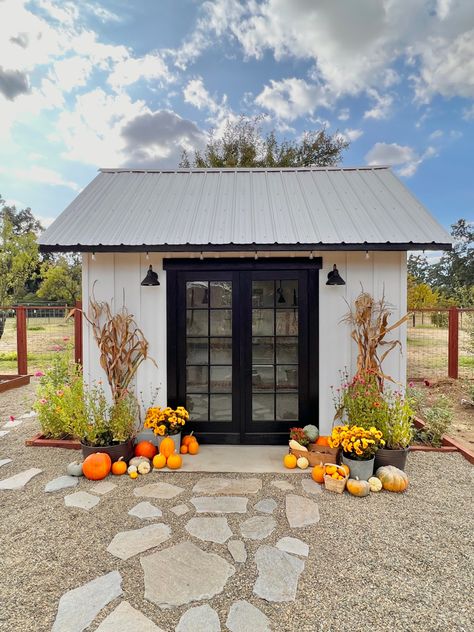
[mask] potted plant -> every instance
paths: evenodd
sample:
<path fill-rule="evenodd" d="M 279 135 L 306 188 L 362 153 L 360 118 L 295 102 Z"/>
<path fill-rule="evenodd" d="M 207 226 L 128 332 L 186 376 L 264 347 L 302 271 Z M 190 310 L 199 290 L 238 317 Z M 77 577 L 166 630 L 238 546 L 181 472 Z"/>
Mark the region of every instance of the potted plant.
<path fill-rule="evenodd" d="M 120 398 L 110 404 L 100 384 L 84 389 L 83 406 L 81 413 L 76 415 L 75 419 L 74 432 L 81 442 L 82 451 L 85 458 L 93 452 L 106 452 L 114 462 L 121 457 L 127 461 L 133 456 L 133 443 L 138 415 L 138 407 L 135 397 L 125 392 Z"/>
<path fill-rule="evenodd" d="M 386 389 L 383 394 L 384 405 L 380 407 L 378 419 L 375 426 L 382 432 L 385 442 L 385 446 L 377 451 L 375 457 L 375 469 L 381 466 L 388 465 L 392 465 L 404 471 L 409 447 L 414 435 L 413 424 L 412 422 L 414 415 L 410 400 L 399 391 L 394 391 L 390 389 Z"/>
<path fill-rule="evenodd" d="M 173 439 L 175 446 L 175 450 L 179 453 L 181 442 L 181 432 L 189 418 L 189 413 L 184 407 L 178 406 L 175 410 L 170 407 L 162 408 L 157 406 L 148 408 L 144 424 L 144 429 L 152 429 L 156 439 L 155 442 L 158 447 L 165 436 L 168 436 Z"/>
<path fill-rule="evenodd" d="M 350 467 L 350 472 L 351 478 L 357 478 L 360 480 L 367 480 L 372 476 L 374 469 L 375 454 L 379 448 L 384 446 L 385 443 L 382 437 L 382 432 L 373 427 L 366 429 L 360 426 L 350 425 L 335 426 L 329 439 L 329 445 L 333 448 L 342 448 L 342 462 Z"/>

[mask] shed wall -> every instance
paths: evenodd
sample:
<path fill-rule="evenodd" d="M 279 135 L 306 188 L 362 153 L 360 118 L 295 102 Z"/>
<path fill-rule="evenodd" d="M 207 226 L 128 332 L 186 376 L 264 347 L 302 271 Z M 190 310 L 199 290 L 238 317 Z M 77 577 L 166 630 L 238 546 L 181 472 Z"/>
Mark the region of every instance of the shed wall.
<path fill-rule="evenodd" d="M 339 371 L 347 367 L 352 374 L 356 365 L 357 351 L 355 343 L 351 341 L 348 325 L 339 322 L 348 309 L 346 301 L 351 304 L 361 290 L 361 286 L 379 299 L 384 292 L 387 301 L 393 305 L 392 323 L 406 312 L 406 252 L 372 252 L 367 259 L 365 252 L 336 252 L 313 253 L 323 258 L 323 267 L 319 275 L 319 365 L 320 369 L 319 382 L 319 425 L 321 434 L 329 434 L 334 414 L 330 385 L 339 385 Z M 137 378 L 136 390 L 147 406 L 154 389 L 159 388 L 157 404 L 165 404 L 167 399 L 166 384 L 166 273 L 162 268 L 163 258 L 183 255 L 155 253 L 150 253 L 147 261 L 145 253 L 97 253 L 94 260 L 92 255 L 85 253 L 83 257 L 83 309 L 88 310 L 90 294 L 94 293 L 96 299 L 110 302 L 115 310 L 125 305 L 134 316 L 150 345 L 150 356 L 154 358 L 157 366 L 148 360 L 140 367 Z M 84 320 L 84 375 L 88 382 L 105 378 L 99 362 L 98 350 L 88 323 Z M 384 371 L 402 384 L 406 382 L 406 326 L 401 327 L 393 333 L 402 343 L 402 354 L 395 350 L 387 359 L 384 365 Z M 160 287 L 142 287 L 140 283 L 150 263 L 159 274 Z M 340 273 L 346 282 L 345 286 L 326 286 L 327 274 L 335 262 Z M 272 256 L 272 253 L 261 253 L 261 257 Z"/>

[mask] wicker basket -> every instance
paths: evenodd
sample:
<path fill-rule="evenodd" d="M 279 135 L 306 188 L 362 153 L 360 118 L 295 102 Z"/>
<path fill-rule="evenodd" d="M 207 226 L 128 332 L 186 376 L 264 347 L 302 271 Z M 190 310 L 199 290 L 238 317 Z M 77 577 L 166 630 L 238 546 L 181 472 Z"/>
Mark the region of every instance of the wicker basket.
<path fill-rule="evenodd" d="M 324 463 L 333 464 L 337 464 L 337 461 L 339 452 L 339 448 L 331 448 L 327 446 L 321 446 L 314 444 L 308 444 L 308 451 L 303 451 L 290 449 L 290 453 L 294 455 L 298 458 L 303 457 L 307 458 L 310 466 L 313 467 Z"/>
<path fill-rule="evenodd" d="M 341 494 L 343 493 L 348 479 L 348 475 L 345 475 L 344 479 L 340 480 L 333 479 L 330 475 L 324 475 L 324 484 L 326 490 Z M 333 463 L 324 463 L 324 465 L 333 465 Z"/>

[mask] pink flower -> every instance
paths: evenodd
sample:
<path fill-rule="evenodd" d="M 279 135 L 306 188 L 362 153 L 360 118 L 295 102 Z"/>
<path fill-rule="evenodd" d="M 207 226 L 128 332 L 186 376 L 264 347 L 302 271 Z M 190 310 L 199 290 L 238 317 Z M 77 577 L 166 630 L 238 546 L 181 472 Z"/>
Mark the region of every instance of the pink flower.
<path fill-rule="evenodd" d="M 69 337 L 63 337 L 63 341 L 67 342 L 68 340 L 69 342 Z"/>
<path fill-rule="evenodd" d="M 42 397 L 39 401 L 39 403 L 43 405 L 47 403 L 47 399 L 43 398 Z"/>
<path fill-rule="evenodd" d="M 45 375 L 44 372 L 40 371 L 36 371 L 34 374 L 35 377 L 43 377 Z"/>
<path fill-rule="evenodd" d="M 408 388 L 414 388 L 415 385 L 413 381 L 410 381 L 408 386 L 410 387 Z"/>
<path fill-rule="evenodd" d="M 64 394 L 64 392 L 62 390 L 58 390 L 57 392 L 56 390 L 56 394 L 58 397 L 62 397 Z"/>
<path fill-rule="evenodd" d="M 62 349 L 63 348 L 59 345 L 54 345 L 53 348 L 54 351 L 61 351 Z"/>

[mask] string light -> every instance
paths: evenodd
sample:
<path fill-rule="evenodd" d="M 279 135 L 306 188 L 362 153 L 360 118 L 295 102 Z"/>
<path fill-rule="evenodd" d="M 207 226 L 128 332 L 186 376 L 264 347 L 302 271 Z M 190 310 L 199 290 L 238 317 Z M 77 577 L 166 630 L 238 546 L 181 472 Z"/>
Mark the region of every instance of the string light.
<path fill-rule="evenodd" d="M 92 261 L 95 261 L 96 260 L 96 256 L 94 251 L 92 254 Z"/>

